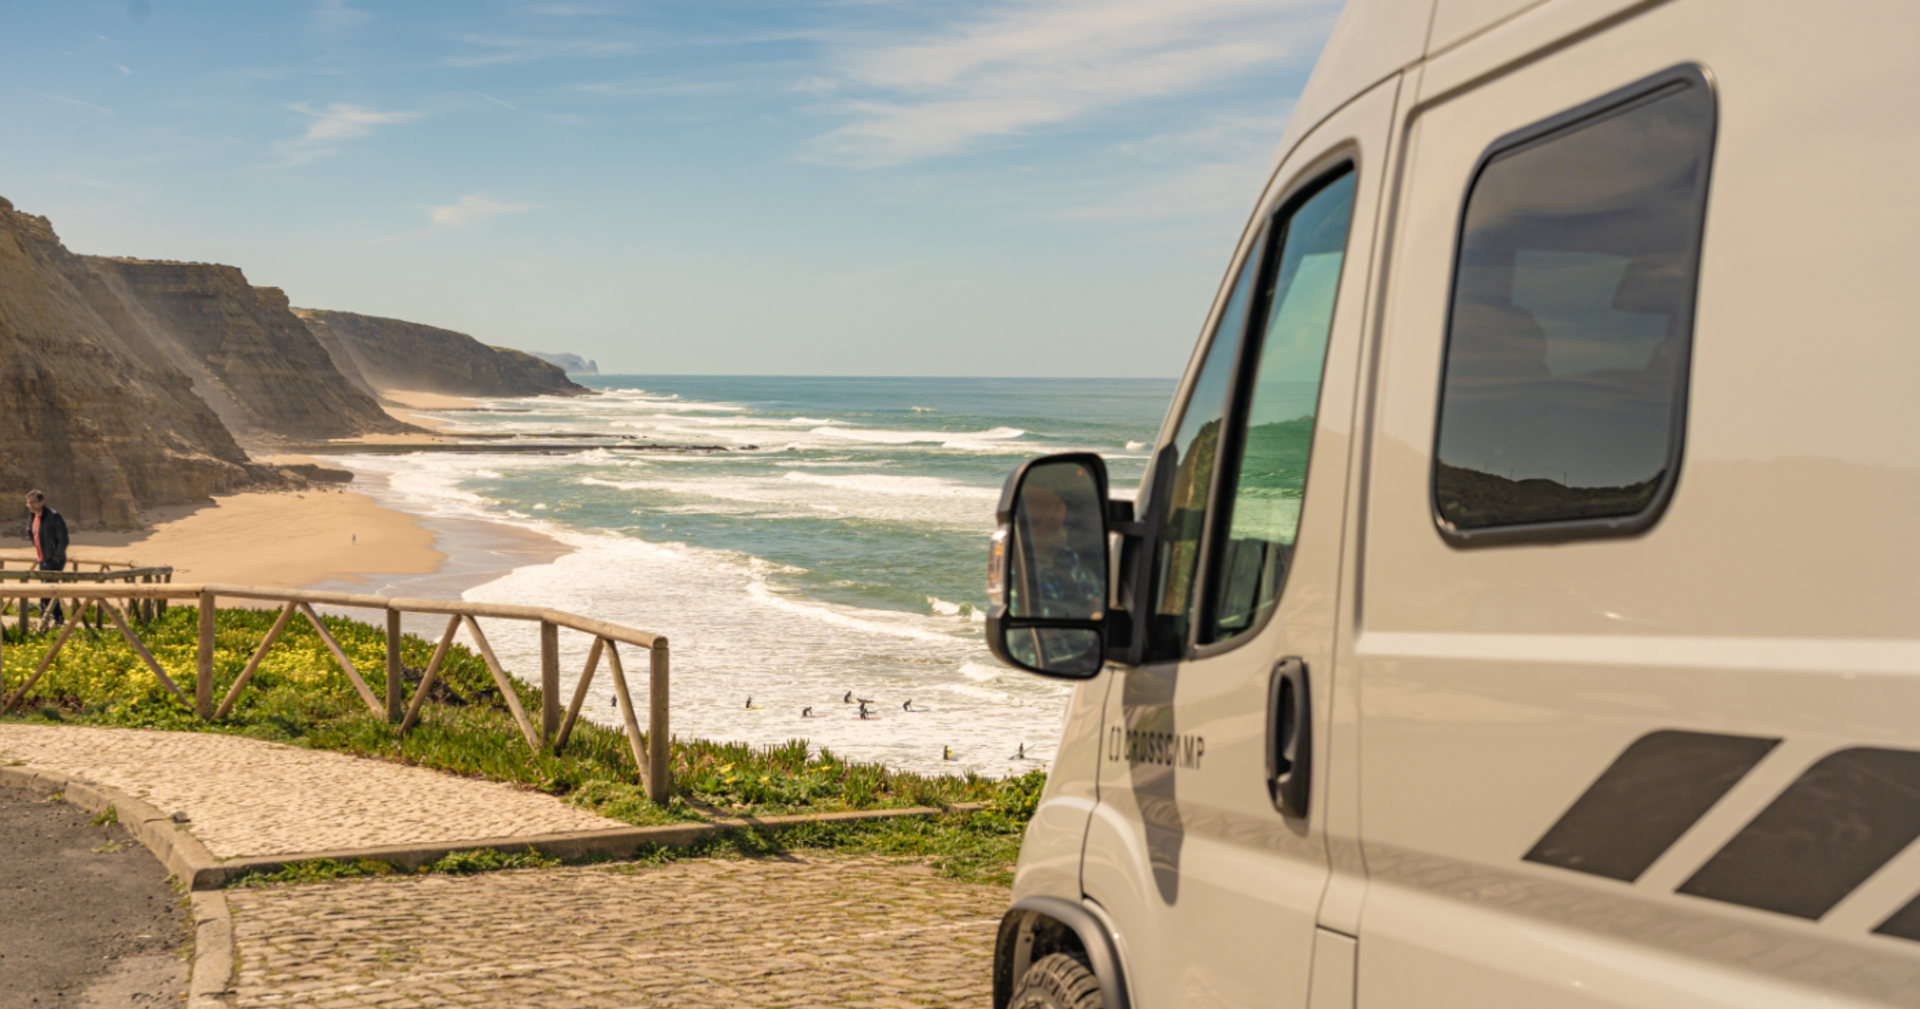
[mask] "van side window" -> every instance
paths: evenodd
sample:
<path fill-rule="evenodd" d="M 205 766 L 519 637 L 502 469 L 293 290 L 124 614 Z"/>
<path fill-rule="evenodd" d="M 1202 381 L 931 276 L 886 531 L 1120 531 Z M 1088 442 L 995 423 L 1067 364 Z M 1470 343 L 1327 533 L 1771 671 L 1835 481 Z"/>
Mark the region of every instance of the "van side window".
<path fill-rule="evenodd" d="M 1195 574 L 1219 441 L 1260 256 L 1264 239 L 1257 241 L 1248 254 L 1181 416 L 1181 421 L 1171 444 L 1175 454 L 1170 498 L 1160 524 L 1146 643 L 1146 661 L 1173 659 L 1185 653 L 1188 640 Z"/>
<path fill-rule="evenodd" d="M 1596 111 L 1578 110 L 1499 142 L 1484 160 L 1467 197 L 1456 262 L 1433 475 L 1434 506 L 1442 533 L 1455 543 L 1637 532 L 1657 518 L 1675 478 L 1682 440 L 1696 272 L 1714 125 L 1713 97 L 1699 72 L 1683 67 Z"/>
<path fill-rule="evenodd" d="M 1223 512 L 1217 522 L 1225 537 L 1210 568 L 1214 603 L 1205 641 L 1219 642 L 1258 627 L 1275 606 L 1298 530 L 1323 369 L 1353 207 L 1355 177 L 1350 169 L 1326 181 L 1279 226 L 1257 304 L 1265 306 L 1265 324 L 1248 353 L 1259 353 L 1250 376 L 1238 456 L 1222 474 Z"/>

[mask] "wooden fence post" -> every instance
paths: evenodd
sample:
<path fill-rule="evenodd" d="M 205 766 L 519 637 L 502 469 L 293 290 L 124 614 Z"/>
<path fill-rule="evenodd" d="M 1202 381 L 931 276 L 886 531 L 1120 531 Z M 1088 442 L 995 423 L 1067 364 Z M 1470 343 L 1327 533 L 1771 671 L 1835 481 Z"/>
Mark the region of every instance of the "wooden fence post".
<path fill-rule="evenodd" d="M 399 723 L 403 716 L 401 644 L 402 645 L 401 612 L 390 607 L 386 611 L 386 691 L 385 695 L 387 716 L 390 723 Z"/>
<path fill-rule="evenodd" d="M 663 637 L 657 637 L 650 653 L 650 673 L 649 696 L 650 705 L 647 785 L 650 799 L 657 805 L 665 806 L 671 794 L 670 745 L 670 732 L 668 716 L 669 670 L 668 641 Z"/>
<path fill-rule="evenodd" d="M 214 595 L 203 590 L 198 596 L 198 632 L 196 694 L 195 707 L 197 717 L 204 720 L 212 717 L 213 667 L 215 632 L 215 618 Z"/>
<path fill-rule="evenodd" d="M 558 626 L 553 622 L 542 620 L 540 625 L 541 677 L 542 698 L 541 703 L 541 723 L 540 738 L 543 747 L 551 747 L 556 740 L 560 724 L 561 710 L 559 701 L 560 681 Z"/>

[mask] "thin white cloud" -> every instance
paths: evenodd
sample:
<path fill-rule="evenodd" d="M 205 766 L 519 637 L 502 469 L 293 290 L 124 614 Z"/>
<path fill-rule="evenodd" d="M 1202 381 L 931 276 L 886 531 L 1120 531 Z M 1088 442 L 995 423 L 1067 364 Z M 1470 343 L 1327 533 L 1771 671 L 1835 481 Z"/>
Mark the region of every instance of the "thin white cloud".
<path fill-rule="evenodd" d="M 488 101 L 512 110 L 518 111 L 517 106 L 512 105 L 502 100 L 476 90 L 469 89 L 474 94 Z"/>
<path fill-rule="evenodd" d="M 120 71 L 124 75 L 130 75 L 134 72 L 129 67 L 119 64 L 109 62 L 109 65 Z"/>
<path fill-rule="evenodd" d="M 415 240 L 452 229 L 460 229 L 504 214 L 524 212 L 543 209 L 539 204 L 500 202 L 472 194 L 460 196 L 453 204 L 428 207 L 428 226 L 414 230 L 365 240 L 360 244 L 372 246 Z"/>
<path fill-rule="evenodd" d="M 530 13 L 558 17 L 603 16 L 619 13 L 617 8 L 607 4 L 570 2 L 538 4 L 528 9 Z"/>
<path fill-rule="evenodd" d="M 668 83 L 645 79 L 626 81 L 609 81 L 578 85 L 573 89 L 580 92 L 612 97 L 678 97 L 723 94 L 739 91 L 741 84 L 732 80 Z"/>
<path fill-rule="evenodd" d="M 311 11 L 310 17 L 316 30 L 326 33 L 336 33 L 350 30 L 372 19 L 370 13 L 350 7 L 345 0 L 320 0 Z"/>
<path fill-rule="evenodd" d="M 476 195 L 462 195 L 454 204 L 429 208 L 432 225 L 436 228 L 456 228 L 480 222 L 503 214 L 541 209 L 535 204 L 501 202 L 487 199 Z"/>
<path fill-rule="evenodd" d="M 57 94 L 34 91 L 27 91 L 26 93 L 73 107 L 82 108 L 107 116 L 116 116 L 115 112 L 108 108 L 84 101 Z"/>
<path fill-rule="evenodd" d="M 1290 117 L 1293 102 L 1285 102 L 1276 115 L 1212 115 L 1191 129 L 1152 136 L 1115 146 L 1113 153 L 1140 166 L 1139 171 L 1123 172 L 1108 186 L 1092 187 L 1051 215 L 1057 219 L 1146 222 L 1185 219 L 1218 219 L 1249 211 L 1272 163 L 1275 150 Z"/>
<path fill-rule="evenodd" d="M 509 36 L 462 36 L 460 41 L 487 51 L 445 58 L 440 64 L 452 67 L 473 67 L 525 62 L 557 58 L 605 58 L 626 55 L 634 51 L 636 45 L 629 41 L 605 38 L 550 39 Z"/>
<path fill-rule="evenodd" d="M 273 152 L 281 166 L 305 164 L 319 158 L 338 154 L 338 142 L 368 136 L 376 127 L 401 124 L 422 118 L 420 113 L 406 112 L 389 112 L 347 103 L 334 103 L 319 111 L 304 102 L 288 107 L 312 119 L 305 132 L 299 139 L 275 142 Z"/>
<path fill-rule="evenodd" d="M 1198 93 L 1258 68 L 1310 59 L 1339 7 L 1337 0 L 1106 0 L 1077 0 L 1052 4 L 1021 0 L 970 23 L 945 27 L 927 38 L 844 53 L 832 78 L 805 80 L 795 88 L 817 94 L 838 93 L 844 100 L 825 109 L 847 116 L 851 121 L 815 139 L 803 153 L 807 159 L 859 166 L 887 165 L 953 153 L 988 138 L 1023 134 L 1064 124 L 1129 103 Z"/>

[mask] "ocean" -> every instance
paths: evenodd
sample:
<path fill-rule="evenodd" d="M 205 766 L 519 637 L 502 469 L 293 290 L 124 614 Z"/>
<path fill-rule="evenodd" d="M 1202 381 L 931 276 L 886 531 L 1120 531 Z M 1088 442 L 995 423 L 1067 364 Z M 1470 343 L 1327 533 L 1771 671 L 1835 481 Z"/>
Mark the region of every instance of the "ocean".
<path fill-rule="evenodd" d="M 474 410 L 433 413 L 466 432 L 520 436 L 562 432 L 595 436 L 571 454 L 434 454 L 337 457 L 330 461 L 373 477 L 376 499 L 426 518 L 479 519 L 537 529 L 574 549 L 556 562 L 529 566 L 465 590 L 468 600 L 550 606 L 663 634 L 671 641 L 674 734 L 771 745 L 800 737 L 845 757 L 921 772 L 1003 774 L 1046 766 L 1054 751 L 1069 687 L 998 665 L 983 646 L 986 545 L 1001 484 L 1021 459 L 1057 451 L 1092 450 L 1106 456 L 1117 493 L 1130 494 L 1175 387 L 1169 380 L 575 376 L 600 396 L 483 400 Z M 533 629 L 501 622 L 488 633 L 511 670 L 538 669 Z M 633 440 L 724 447 L 728 451 L 680 454 L 618 451 L 605 446 Z M 598 722 L 617 724 L 610 685 L 600 676 L 584 712 Z M 564 640 L 563 678 L 570 688 L 584 659 L 585 640 Z M 871 700 L 877 717 L 861 719 L 847 695 Z M 628 661 L 630 679 L 644 691 L 644 662 Z"/>

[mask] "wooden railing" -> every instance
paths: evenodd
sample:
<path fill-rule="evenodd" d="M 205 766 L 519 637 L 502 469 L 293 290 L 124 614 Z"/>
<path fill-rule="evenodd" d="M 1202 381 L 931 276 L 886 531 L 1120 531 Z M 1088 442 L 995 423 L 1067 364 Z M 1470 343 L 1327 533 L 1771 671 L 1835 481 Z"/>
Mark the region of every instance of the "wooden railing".
<path fill-rule="evenodd" d="M 669 648 L 665 637 L 557 610 L 523 606 L 213 584 L 71 583 L 55 573 L 56 581 L 20 584 L 0 581 L 0 600 L 18 600 L 23 623 L 28 600 L 51 599 L 75 600 L 79 609 L 97 608 L 114 625 L 166 690 L 203 720 L 225 719 L 295 613 L 307 619 L 369 710 L 407 732 L 417 723 L 420 709 L 459 630 L 465 626 L 530 748 L 536 753 L 550 747 L 556 755 L 566 746 L 602 657 L 606 658 L 634 759 L 652 800 L 665 804 L 670 791 L 669 746 Z M 197 660 L 191 701 L 149 651 L 134 629 L 142 601 L 193 600 L 199 609 Z M 279 615 L 217 707 L 214 702 L 215 601 L 220 598 L 281 603 Z M 479 618 L 527 621 L 539 624 L 541 707 L 537 731 L 480 625 Z M 385 612 L 385 697 L 376 694 L 313 609 L 315 605 L 349 609 L 377 609 Z M 404 704 L 401 617 L 407 613 L 445 615 L 449 619 L 409 704 Z M 649 653 L 649 725 L 644 748 L 619 649 L 621 643 L 644 649 Z M 559 632 L 562 627 L 593 636 L 593 642 L 570 703 L 562 714 Z M 24 698 L 47 671 L 80 622 L 68 621 L 24 683 L 9 692 L 0 681 L 0 714 Z M 137 617 L 133 622 L 116 600 L 123 600 Z"/>
<path fill-rule="evenodd" d="M 146 566 L 131 562 L 70 555 L 65 570 L 54 572 L 38 570 L 38 561 L 31 551 L 0 551 L 0 585 L 10 582 L 66 582 L 152 584 L 171 584 L 174 568 L 167 566 Z M 154 619 L 166 611 L 167 599 L 128 600 L 128 610 L 144 622 Z M 92 606 L 77 616 L 82 620 L 92 617 L 94 627 L 101 627 L 105 618 Z M 24 636 L 27 624 L 23 607 L 17 631 Z M 52 615 L 44 614 L 41 625 L 43 630 Z"/>

